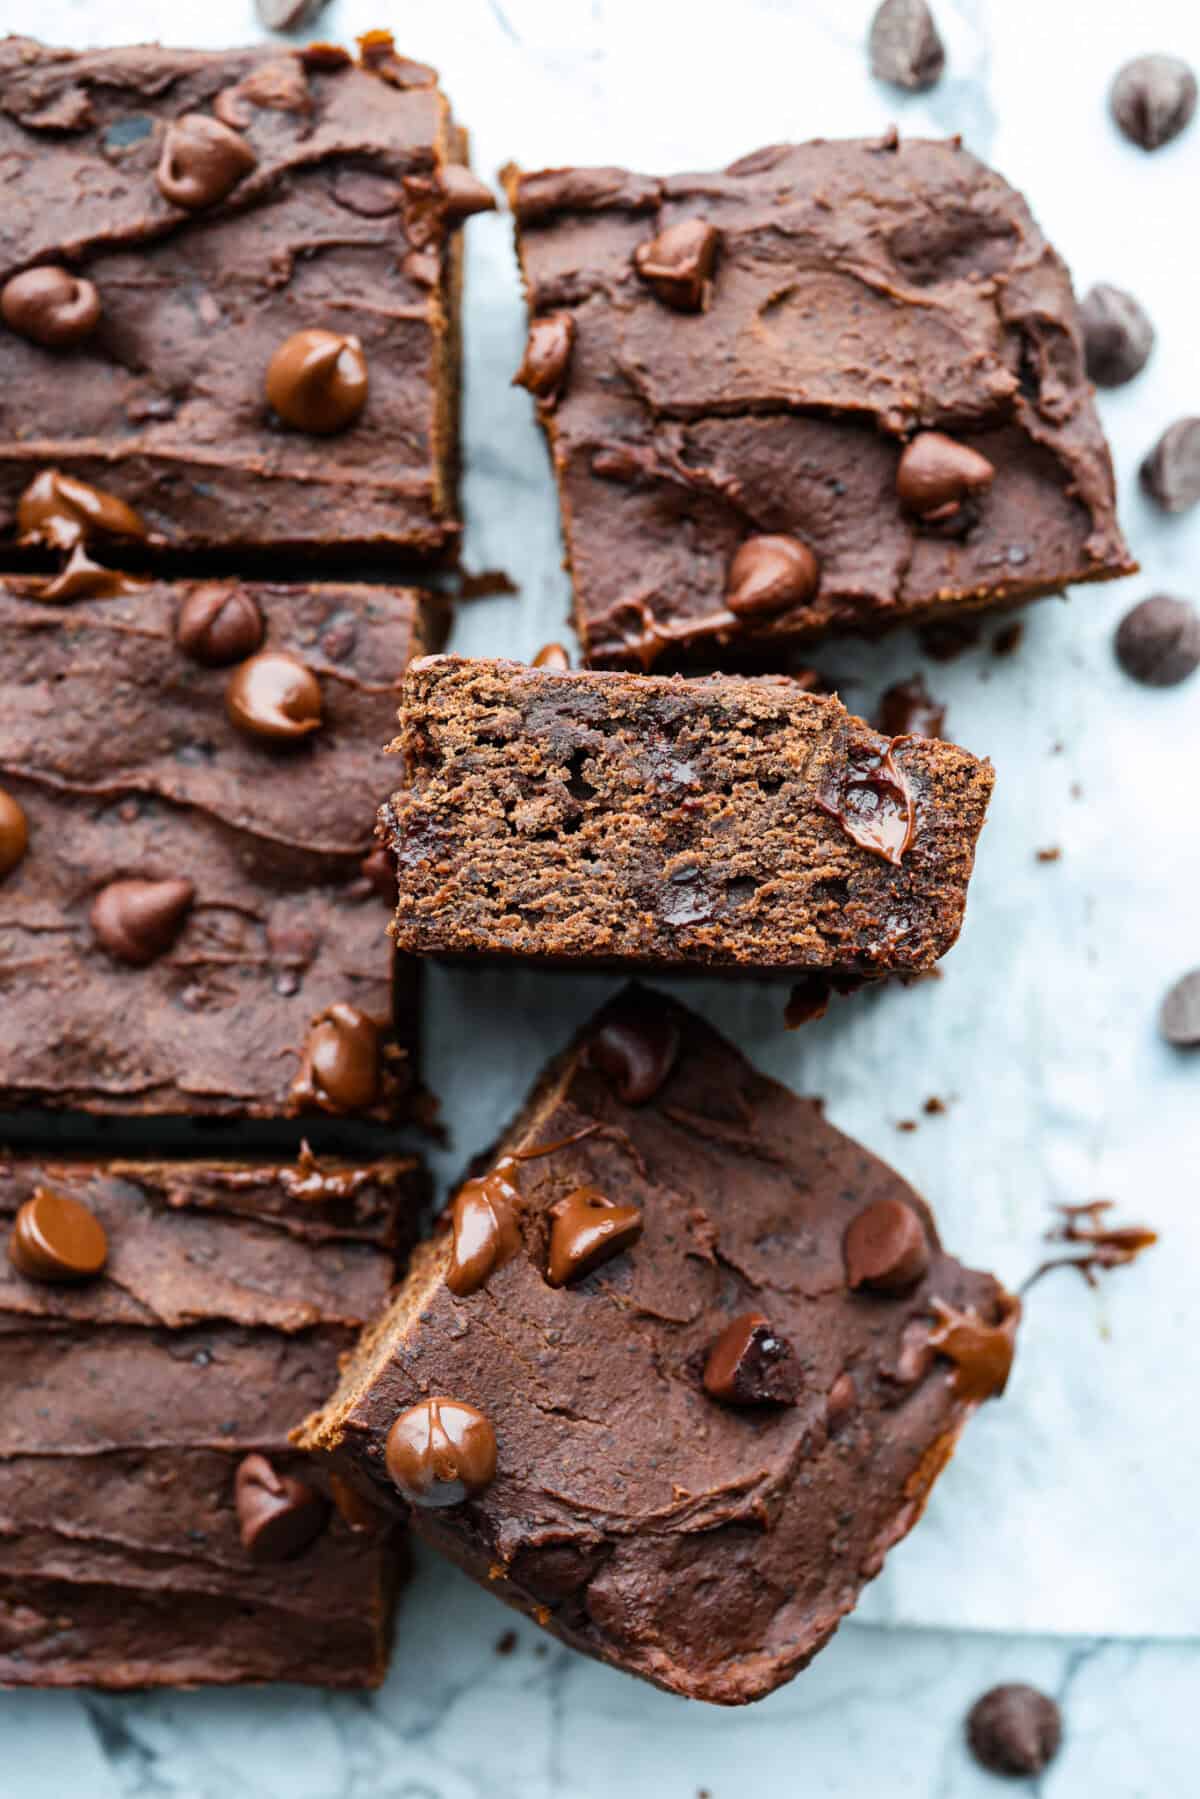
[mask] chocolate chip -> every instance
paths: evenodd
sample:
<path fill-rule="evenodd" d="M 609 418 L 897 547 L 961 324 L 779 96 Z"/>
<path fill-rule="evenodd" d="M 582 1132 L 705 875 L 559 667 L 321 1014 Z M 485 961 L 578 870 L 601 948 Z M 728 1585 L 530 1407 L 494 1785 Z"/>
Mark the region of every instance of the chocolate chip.
<path fill-rule="evenodd" d="M 441 168 L 439 182 L 442 195 L 443 213 L 448 223 L 454 226 L 472 215 L 497 210 L 497 200 L 492 190 L 467 167 L 457 163 L 447 163 Z"/>
<path fill-rule="evenodd" d="M 1021 1304 L 1015 1297 L 1002 1291 L 998 1302 L 1000 1315 L 993 1324 L 972 1312 L 964 1312 L 936 1298 L 931 1302 L 938 1324 L 928 1333 L 928 1343 L 935 1351 L 955 1363 L 953 1385 L 956 1396 L 966 1403 L 975 1404 L 1002 1393 L 1007 1385 L 1015 1349 L 1015 1332 L 1021 1316 Z"/>
<path fill-rule="evenodd" d="M 1185 975 L 1172 986 L 1163 1000 L 1160 1013 L 1160 1029 L 1165 1039 L 1175 1047 L 1188 1048 L 1200 1046 L 1200 969 Z"/>
<path fill-rule="evenodd" d="M 1037 1774 L 1046 1768 L 1058 1752 L 1063 1734 L 1060 1707 L 1050 1698 L 1029 1685 L 1016 1683 L 997 1686 L 982 1696 L 969 1711 L 966 1729 L 970 1748 L 978 1763 L 993 1773 L 1016 1776 Z"/>
<path fill-rule="evenodd" d="M 102 947 L 115 959 L 136 966 L 148 965 L 169 950 L 180 934 L 195 897 L 194 883 L 184 878 L 171 878 L 154 881 L 131 879 L 112 882 L 98 893 L 90 912 L 92 930 Z"/>
<path fill-rule="evenodd" d="M 254 1452 L 241 1461 L 235 1473 L 234 1492 L 241 1544 L 255 1563 L 272 1563 L 292 1558 L 307 1548 L 325 1529 L 331 1508 L 326 1497 L 294 1477 L 280 1475 L 265 1456 Z"/>
<path fill-rule="evenodd" d="M 1143 684 L 1158 687 L 1173 687 L 1192 675 L 1200 664 L 1200 615 L 1188 601 L 1165 595 L 1154 595 L 1137 604 L 1120 621 L 1114 639 L 1117 660 L 1128 675 Z"/>
<path fill-rule="evenodd" d="M 366 403 L 369 383 L 366 359 L 359 338 L 320 329 L 309 329 L 294 334 L 274 353 L 266 374 L 266 398 L 283 422 L 309 434 L 326 435 L 342 431 L 358 417 Z"/>
<path fill-rule="evenodd" d="M 380 1043 L 378 1026 L 359 1009 L 345 1002 L 336 1002 L 314 1018 L 302 1054 L 300 1066 L 289 1091 L 288 1111 L 292 1114 L 310 1109 L 339 1114 L 368 1109 L 378 1100 L 380 1086 Z"/>
<path fill-rule="evenodd" d="M 413 1505 L 430 1508 L 457 1505 L 485 1490 L 495 1476 L 497 1461 L 497 1440 L 491 1423 L 478 1409 L 462 1401 L 432 1396 L 399 1415 L 389 1430 L 384 1454 L 388 1473 L 401 1494 Z"/>
<path fill-rule="evenodd" d="M 35 475 L 18 500 L 17 519 L 20 541 L 25 544 L 41 544 L 64 551 L 100 535 L 144 540 L 149 534 L 139 514 L 115 496 L 52 468 Z"/>
<path fill-rule="evenodd" d="M 1200 500 L 1200 417 L 1190 416 L 1179 419 L 1167 428 L 1142 463 L 1140 473 L 1141 484 L 1147 495 L 1166 511 L 1173 513 L 1186 511 Z"/>
<path fill-rule="evenodd" d="M 58 574 L 45 582 L 38 591 L 39 600 L 55 603 L 67 603 L 84 598 L 107 598 L 133 594 L 144 590 L 147 582 L 95 563 L 80 542 L 72 549 L 65 565 Z"/>
<path fill-rule="evenodd" d="M 183 653 L 196 662 L 208 667 L 226 666 L 246 660 L 259 649 L 265 634 L 265 623 L 257 600 L 243 588 L 220 583 L 212 583 L 193 588 L 181 605 L 176 620 L 176 642 Z"/>
<path fill-rule="evenodd" d="M 923 676 L 919 673 L 906 681 L 894 684 L 885 691 L 881 697 L 878 716 L 878 728 L 891 737 L 914 735 L 934 739 L 943 737 L 946 709 L 933 698 L 927 690 Z"/>
<path fill-rule="evenodd" d="M 944 46 L 926 0 L 883 0 L 872 20 L 868 42 L 871 72 L 878 79 L 910 91 L 924 91 L 934 86 L 942 75 L 945 64 Z"/>
<path fill-rule="evenodd" d="M 739 616 L 771 615 L 808 602 L 816 594 L 820 579 L 820 566 L 812 550 L 800 540 L 786 535 L 760 535 L 749 538 L 739 547 L 730 564 L 725 591 L 725 603 L 729 610 Z"/>
<path fill-rule="evenodd" d="M 635 1243 L 642 1235 L 643 1217 L 639 1207 L 619 1205 L 593 1187 L 580 1187 L 550 1207 L 551 1227 L 547 1279 L 550 1286 L 559 1287 L 583 1278 Z"/>
<path fill-rule="evenodd" d="M 325 7 L 327 0 L 255 0 L 255 8 L 259 21 L 266 29 L 283 32 L 311 26 Z"/>
<path fill-rule="evenodd" d="M 926 523 L 937 523 L 954 519 L 966 501 L 986 491 L 994 477 L 994 466 L 976 451 L 938 431 L 919 432 L 904 448 L 897 468 L 896 489 L 900 503 Z"/>
<path fill-rule="evenodd" d="M 456 1195 L 452 1209 L 452 1256 L 445 1276 L 447 1287 L 458 1297 L 467 1297 L 482 1288 L 491 1274 L 516 1254 L 522 1244 L 516 1216 L 519 1193 L 510 1178 L 516 1161 L 505 1156 L 487 1176 L 467 1181 Z"/>
<path fill-rule="evenodd" d="M 9 1260 L 19 1273 L 31 1279 L 57 1283 L 90 1279 L 100 1273 L 107 1262 L 108 1240 L 103 1226 L 86 1205 L 47 1188 L 38 1187 L 17 1213 L 8 1247 Z"/>
<path fill-rule="evenodd" d="M 861 1210 L 847 1228 L 843 1245 L 848 1286 L 855 1290 L 863 1288 L 888 1294 L 902 1293 L 912 1288 L 927 1272 L 930 1259 L 925 1227 L 912 1207 L 897 1199 L 881 1199 Z"/>
<path fill-rule="evenodd" d="M 576 323 L 572 313 L 558 312 L 534 319 L 530 327 L 522 363 L 513 379 L 513 385 L 522 387 L 535 396 L 542 412 L 550 412 L 557 406 L 564 393 L 576 336 Z"/>
<path fill-rule="evenodd" d="M 256 154 L 238 133 L 209 115 L 190 113 L 171 123 L 166 132 L 155 178 L 160 191 L 167 201 L 186 210 L 200 210 L 223 200 L 258 163 Z"/>
<path fill-rule="evenodd" d="M 322 722 L 321 690 L 316 676 L 297 658 L 286 651 L 267 649 L 238 665 L 225 691 L 227 712 L 234 725 L 252 737 L 277 743 L 294 742 L 319 728 Z"/>
<path fill-rule="evenodd" d="M 24 858 L 28 847 L 28 826 L 25 812 L 16 799 L 4 789 L 0 787 L 0 881 L 12 872 Z"/>
<path fill-rule="evenodd" d="M 828 768 L 824 785 L 816 794 L 817 805 L 837 821 L 850 840 L 898 867 L 915 836 L 915 806 L 909 782 L 893 758 L 896 739 L 880 753 L 863 747 L 850 750 L 844 765 Z"/>
<path fill-rule="evenodd" d="M 587 1062 L 610 1078 L 624 1104 L 639 1106 L 648 1102 L 661 1088 L 674 1067 L 679 1052 L 679 1033 L 674 1018 L 666 1008 L 646 997 L 623 1005 L 609 1016 L 589 1042 L 586 1052 Z"/>
<path fill-rule="evenodd" d="M 703 1371 L 703 1386 L 712 1398 L 733 1406 L 794 1403 L 800 1388 L 800 1375 L 790 1343 L 772 1333 L 766 1315 L 752 1311 L 734 1318 L 710 1348 Z"/>
<path fill-rule="evenodd" d="M 634 265 L 638 275 L 664 303 L 679 311 L 704 312 L 709 304 L 719 240 L 717 229 L 702 219 L 690 218 L 669 226 L 654 238 L 634 250 Z"/>
<path fill-rule="evenodd" d="M 387 1519 L 358 1489 L 336 1474 L 331 1474 L 327 1477 L 334 1504 L 343 1521 L 354 1534 L 375 1534 L 387 1528 Z"/>
<path fill-rule="evenodd" d="M 1080 320 L 1083 334 L 1086 369 L 1089 376 L 1098 385 L 1108 388 L 1120 387 L 1141 372 L 1149 358 L 1155 339 L 1154 328 L 1137 301 L 1125 291 L 1110 285 L 1098 284 L 1091 289 L 1080 304 Z"/>
<path fill-rule="evenodd" d="M 58 349 L 74 347 L 87 339 L 99 321 L 101 310 L 99 295 L 93 283 L 57 266 L 43 266 L 30 269 L 12 277 L 0 292 L 0 314 L 13 332 L 47 348 Z"/>
<path fill-rule="evenodd" d="M 555 641 L 542 646 L 533 659 L 532 666 L 557 672 L 568 672 L 571 667 L 570 655 L 564 646 Z"/>
<path fill-rule="evenodd" d="M 1149 152 L 1168 144 L 1188 126 L 1195 112 L 1198 84 L 1190 67 L 1180 59 L 1156 53 L 1136 58 L 1122 67 L 1114 78 L 1109 98 L 1112 115 L 1120 130 L 1129 140 Z"/>

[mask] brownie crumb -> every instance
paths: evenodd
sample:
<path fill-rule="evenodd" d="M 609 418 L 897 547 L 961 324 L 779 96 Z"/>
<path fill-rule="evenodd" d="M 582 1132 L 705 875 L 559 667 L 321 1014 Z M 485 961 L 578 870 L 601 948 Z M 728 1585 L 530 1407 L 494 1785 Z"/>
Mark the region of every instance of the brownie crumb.
<path fill-rule="evenodd" d="M 918 640 L 925 653 L 938 662 L 951 661 L 977 645 L 981 634 L 981 625 L 975 617 L 962 619 L 934 621 L 923 626 L 917 632 Z"/>
<path fill-rule="evenodd" d="M 516 1631 L 508 1628 L 500 1637 L 495 1644 L 495 1653 L 500 1656 L 510 1656 L 514 1651 L 518 1642 L 518 1637 Z"/>
<path fill-rule="evenodd" d="M 1037 849 L 1036 856 L 1037 861 L 1043 863 L 1052 863 L 1060 860 L 1062 852 L 1057 845 Z"/>
<path fill-rule="evenodd" d="M 1180 978 L 1168 992 L 1162 1004 L 1160 1015 L 1160 1026 L 1163 1037 L 1175 1047 L 1188 1048 L 1200 1045 L 1200 970 L 1194 970 Z"/>
<path fill-rule="evenodd" d="M 515 595 L 519 592 L 519 588 L 506 571 L 499 569 L 487 569 L 476 572 L 461 571 L 455 591 L 455 597 L 461 600 L 470 600 L 489 597 Z"/>
<path fill-rule="evenodd" d="M 936 1095 L 932 1095 L 924 1101 L 923 1110 L 926 1115 L 932 1116 L 943 1115 L 949 1110 L 946 1102 Z"/>
<path fill-rule="evenodd" d="M 904 1119 L 896 1121 L 896 1129 L 901 1132 L 910 1133 L 915 1132 L 918 1128 L 918 1121 L 911 1119 Z"/>
<path fill-rule="evenodd" d="M 1016 1683 L 997 1686 L 979 1698 L 969 1712 L 966 1726 L 969 1746 L 977 1761 L 991 1772 L 1010 1775 L 1033 1775 L 1045 1769 L 1058 1753 L 1062 1736 L 1062 1717 L 1056 1702 L 1030 1685 Z"/>

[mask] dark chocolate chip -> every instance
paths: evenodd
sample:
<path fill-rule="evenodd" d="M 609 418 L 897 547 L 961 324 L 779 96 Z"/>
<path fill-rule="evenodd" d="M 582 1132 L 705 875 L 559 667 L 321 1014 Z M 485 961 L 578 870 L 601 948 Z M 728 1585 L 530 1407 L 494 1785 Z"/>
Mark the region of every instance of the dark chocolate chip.
<path fill-rule="evenodd" d="M 871 71 L 876 78 L 909 91 L 924 91 L 934 86 L 942 75 L 945 64 L 945 49 L 926 0 L 882 0 L 871 23 L 868 43 Z"/>
<path fill-rule="evenodd" d="M 595 1188 L 585 1186 L 575 1190 L 550 1208 L 551 1226 L 547 1279 L 551 1286 L 559 1287 L 583 1278 L 637 1242 L 643 1231 L 643 1217 L 639 1207 L 617 1204 Z"/>
<path fill-rule="evenodd" d="M 1143 684 L 1158 687 L 1173 687 L 1188 678 L 1200 664 L 1200 615 L 1188 601 L 1165 595 L 1154 595 L 1137 604 L 1120 620 L 1115 637 L 1115 651 L 1119 664 L 1129 676 Z"/>
<path fill-rule="evenodd" d="M 180 649 L 192 660 L 209 667 L 226 666 L 246 660 L 258 650 L 265 634 L 265 624 L 258 602 L 245 589 L 223 583 L 212 583 L 194 588 L 181 605 L 176 622 L 176 640 Z"/>
<path fill-rule="evenodd" d="M 498 1452 L 495 1432 L 489 1420 L 473 1406 L 452 1398 L 430 1397 L 400 1415 L 389 1429 L 385 1450 L 387 1471 L 399 1491 L 413 1505 L 432 1508 L 457 1505 L 485 1490 L 495 1476 Z"/>
<path fill-rule="evenodd" d="M 255 0 L 255 8 L 260 23 L 267 29 L 282 32 L 286 32 L 309 27 L 314 23 L 327 4 L 327 0 Z"/>
<path fill-rule="evenodd" d="M 965 501 L 986 491 L 994 477 L 994 466 L 978 452 L 940 432 L 926 431 L 918 434 L 904 447 L 897 470 L 896 487 L 900 503 L 927 523 L 937 523 L 954 519 Z"/>
<path fill-rule="evenodd" d="M 53 469 L 47 469 L 35 476 L 18 500 L 17 521 L 21 543 L 40 544 L 66 551 L 99 535 L 145 540 L 148 532 L 139 514 L 115 496 Z"/>
<path fill-rule="evenodd" d="M 817 804 L 835 820 L 852 841 L 898 867 L 912 843 L 916 827 L 915 804 L 909 782 L 894 759 L 897 738 L 878 753 L 863 747 L 849 751 L 845 764 L 827 769 L 825 785 L 816 795 Z"/>
<path fill-rule="evenodd" d="M 1148 496 L 1167 512 L 1176 513 L 1186 511 L 1200 500 L 1200 417 L 1188 416 L 1180 419 L 1167 428 L 1143 461 L 1140 472 L 1141 485 Z"/>
<path fill-rule="evenodd" d="M 1197 84 L 1193 72 L 1185 62 L 1173 56 L 1153 54 L 1135 58 L 1121 68 L 1114 79 L 1109 98 L 1112 115 L 1121 132 L 1131 141 L 1149 152 L 1168 144 L 1187 127 L 1194 115 L 1197 98 Z"/>
<path fill-rule="evenodd" d="M 359 338 L 321 329 L 306 329 L 291 336 L 273 355 L 266 374 L 266 395 L 269 403 L 284 423 L 309 434 L 328 435 L 342 431 L 358 417 L 366 403 L 369 383 L 366 359 Z"/>
<path fill-rule="evenodd" d="M 234 1492 L 241 1544 L 255 1563 L 280 1562 L 300 1554 L 323 1532 L 329 1519 L 330 1505 L 324 1495 L 300 1480 L 279 1474 L 265 1456 L 254 1452 L 241 1461 L 235 1473 Z"/>
<path fill-rule="evenodd" d="M 1194 970 L 1184 976 L 1171 987 L 1163 1001 L 1160 1013 L 1160 1028 L 1165 1039 L 1175 1047 L 1190 1048 L 1200 1045 L 1200 970 Z"/>
<path fill-rule="evenodd" d="M 24 858 L 28 847 L 28 824 L 24 810 L 15 798 L 4 789 L 0 787 L 0 881 L 12 872 Z"/>
<path fill-rule="evenodd" d="M 800 1387 L 800 1374 L 790 1342 L 773 1334 L 765 1314 L 750 1311 L 733 1319 L 710 1349 L 704 1367 L 703 1386 L 712 1398 L 733 1406 L 794 1404 Z"/>
<path fill-rule="evenodd" d="M 38 591 L 38 598 L 48 602 L 67 603 L 84 598 L 108 598 L 137 593 L 145 589 L 147 582 L 103 566 L 92 560 L 80 542 L 70 552 L 66 563 L 59 573 L 45 582 Z"/>
<path fill-rule="evenodd" d="M 14 332 L 46 348 L 59 349 L 74 347 L 87 339 L 99 321 L 101 310 L 99 295 L 93 283 L 57 266 L 40 266 L 11 277 L 0 292 L 0 315 Z"/>
<path fill-rule="evenodd" d="M 317 677 L 297 658 L 286 651 L 266 649 L 237 666 L 226 691 L 227 712 L 234 725 L 252 737 L 278 743 L 293 742 L 319 728 L 322 722 L 321 691 Z"/>
<path fill-rule="evenodd" d="M 513 380 L 513 385 L 522 387 L 535 396 L 542 411 L 553 411 L 564 393 L 576 336 L 576 324 L 573 314 L 559 311 L 533 320 L 530 326 L 522 362 Z"/>
<path fill-rule="evenodd" d="M 806 603 L 816 595 L 820 579 L 820 565 L 812 550 L 799 539 L 786 535 L 760 535 L 749 538 L 739 547 L 730 564 L 724 598 L 728 610 L 739 616 L 771 615 Z"/>
<path fill-rule="evenodd" d="M 634 250 L 634 264 L 638 275 L 664 303 L 679 311 L 703 312 L 709 304 L 719 240 L 717 229 L 703 219 L 691 218 L 670 225 L 654 238 Z"/>
<path fill-rule="evenodd" d="M 238 133 L 209 115 L 194 113 L 184 115 L 167 127 L 156 175 L 158 187 L 167 201 L 186 210 L 200 210 L 223 200 L 258 163 L 255 152 Z"/>
<path fill-rule="evenodd" d="M 894 684 L 882 694 L 878 717 L 878 729 L 893 737 L 913 735 L 934 739 L 943 737 L 946 709 L 933 698 L 927 690 L 923 676 L 919 673 L 906 681 Z"/>
<path fill-rule="evenodd" d="M 455 1197 L 452 1209 L 452 1242 L 450 1262 L 445 1277 L 447 1286 L 457 1297 L 468 1297 L 483 1287 L 493 1271 L 511 1259 L 522 1245 L 517 1220 L 517 1206 L 520 1196 L 511 1179 L 515 1159 L 505 1156 L 487 1176 L 467 1181 Z"/>
<path fill-rule="evenodd" d="M 639 1106 L 648 1102 L 661 1088 L 674 1067 L 679 1049 L 679 1033 L 673 1017 L 666 1008 L 647 999 L 625 1006 L 608 1017 L 590 1041 L 586 1054 L 588 1063 L 608 1076 L 624 1104 Z"/>
<path fill-rule="evenodd" d="M 1101 387 L 1112 388 L 1125 384 L 1141 372 L 1149 358 L 1155 339 L 1154 326 L 1133 296 L 1111 285 L 1099 284 L 1091 289 L 1080 304 L 1080 320 L 1083 333 L 1086 368 L 1090 378 Z"/>
<path fill-rule="evenodd" d="M 977 1761 L 991 1772 L 1013 1776 L 1034 1775 L 1045 1769 L 1058 1752 L 1062 1737 L 1061 1711 L 1052 1699 L 1027 1684 L 1014 1683 L 997 1686 L 978 1699 L 968 1714 L 966 1729 L 970 1748 Z"/>
<path fill-rule="evenodd" d="M 92 929 L 101 946 L 116 959 L 134 966 L 148 965 L 170 949 L 181 932 L 196 895 L 192 881 L 181 877 L 154 881 L 130 879 L 113 882 L 98 892 L 90 913 Z"/>
<path fill-rule="evenodd" d="M 897 1199 L 881 1199 L 861 1210 L 847 1228 L 843 1244 L 848 1285 L 853 1289 L 865 1288 L 888 1294 L 902 1293 L 912 1288 L 928 1270 L 930 1256 L 925 1227 L 912 1207 Z"/>
<path fill-rule="evenodd" d="M 368 1109 L 379 1097 L 381 1050 L 378 1026 L 358 1008 L 345 1002 L 336 1002 L 314 1018 L 302 1054 L 301 1063 L 289 1091 L 288 1111 L 292 1114 L 312 1109 L 339 1115 Z"/>
<path fill-rule="evenodd" d="M 19 1273 L 31 1279 L 55 1283 L 88 1280 L 101 1272 L 109 1256 L 106 1231 L 87 1205 L 41 1186 L 18 1210 L 8 1247 L 9 1260 Z"/>
<path fill-rule="evenodd" d="M 533 658 L 532 666 L 557 672 L 568 672 L 571 667 L 570 656 L 565 647 L 557 642 L 552 642 L 543 646 Z"/>

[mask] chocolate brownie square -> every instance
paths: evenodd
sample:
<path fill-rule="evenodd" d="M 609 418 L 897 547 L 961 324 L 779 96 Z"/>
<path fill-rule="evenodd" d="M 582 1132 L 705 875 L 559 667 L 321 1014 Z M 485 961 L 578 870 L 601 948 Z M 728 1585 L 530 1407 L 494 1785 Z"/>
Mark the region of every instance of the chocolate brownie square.
<path fill-rule="evenodd" d="M 526 667 L 517 663 L 434 656 L 412 664 L 404 680 L 400 738 L 405 784 L 381 812 L 385 839 L 396 855 L 400 900 L 392 933 L 401 949 L 423 955 L 504 957 L 649 969 L 715 969 L 746 974 L 868 976 L 924 971 L 951 947 L 960 930 L 976 845 L 992 787 L 992 767 L 953 745 L 926 738 L 882 736 L 848 713 L 837 698 L 812 695 L 788 678 L 720 675 L 700 679 Z"/>
<path fill-rule="evenodd" d="M 695 657 L 713 664 L 748 656 L 777 668 L 788 651 L 832 632 L 873 634 L 897 625 L 1025 600 L 1134 569 L 1117 524 L 1112 464 L 1093 404 L 1069 274 L 1016 192 L 954 141 L 901 143 L 893 132 L 883 141 L 824 141 L 759 150 L 720 173 L 653 179 L 612 167 L 506 172 L 532 324 L 519 381 L 533 392 L 551 444 L 581 642 L 591 665 L 632 667 Z"/>
<path fill-rule="evenodd" d="M 330 1386 L 359 1326 L 383 1304 L 427 1189 L 418 1164 L 405 1158 L 362 1166 L 319 1162 L 305 1153 L 298 1163 L 58 1163 L 0 1159 L 0 1225 L 9 1253 L 0 1259 L 0 1686 L 125 1688 L 290 1680 L 329 1686 L 375 1686 L 386 1672 L 393 1598 L 404 1568 L 403 1537 L 289 1446 L 288 1431 Z"/>
<path fill-rule="evenodd" d="M 1007 1381 L 1020 1305 L 989 1276 L 964 1269 L 942 1249 L 930 1210 L 898 1175 L 826 1122 L 819 1107 L 758 1074 L 730 1044 L 685 1009 L 634 988 L 601 1012 L 543 1077 L 503 1141 L 458 1194 L 440 1232 L 419 1249 L 391 1308 L 367 1331 L 332 1400 L 305 1425 L 298 1439 L 377 1504 L 389 1504 L 486 1587 L 577 1648 L 686 1696 L 732 1705 L 762 1697 L 809 1663 L 918 1517 L 970 1414 Z"/>
<path fill-rule="evenodd" d="M 0 577 L 0 1065 L 0 1106 L 72 1107 L 85 1112 L 273 1117 L 286 1112 L 398 1118 L 421 1102 L 415 1075 L 417 970 L 401 960 L 393 983 L 387 925 L 395 884 L 385 856 L 373 846 L 374 811 L 391 786 L 384 748 L 394 723 L 399 677 L 410 656 L 438 640 L 441 612 L 415 593 L 383 587 L 210 582 L 134 584 L 96 569 L 80 577 L 94 596 L 56 602 L 40 577 Z"/>
<path fill-rule="evenodd" d="M 377 547 L 426 559 L 445 555 L 457 542 L 458 224 L 495 200 L 465 167 L 465 143 L 431 69 L 397 56 L 386 32 L 362 39 L 360 61 L 329 45 L 202 52 L 150 46 L 71 53 L 15 37 L 0 41 L 0 164 L 5 170 L 0 249 L 0 545 L 47 541 L 33 483 L 53 472 L 114 497 L 123 507 L 116 534 L 167 554 L 200 550 L 346 553 Z"/>

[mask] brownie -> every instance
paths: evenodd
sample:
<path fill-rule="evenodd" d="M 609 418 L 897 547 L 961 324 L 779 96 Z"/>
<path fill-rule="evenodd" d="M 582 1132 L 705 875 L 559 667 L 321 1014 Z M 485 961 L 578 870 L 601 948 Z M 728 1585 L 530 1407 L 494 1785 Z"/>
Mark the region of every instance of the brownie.
<path fill-rule="evenodd" d="M 344 1517 L 327 1477 L 290 1446 L 287 1432 L 330 1386 L 359 1326 L 383 1303 L 425 1194 L 425 1179 L 411 1158 L 357 1166 L 319 1162 L 305 1153 L 294 1166 L 221 1163 L 56 1163 L 0 1159 L 0 1224 L 10 1252 L 0 1259 L 0 1336 L 6 1373 L 0 1417 L 0 1686 L 121 1688 L 289 1680 L 329 1686 L 374 1686 L 386 1672 L 393 1596 L 404 1568 L 404 1541 L 381 1515 L 354 1504 Z"/>
<path fill-rule="evenodd" d="M 787 678 L 720 675 L 701 678 L 530 668 L 510 662 L 434 657 L 414 662 L 404 679 L 400 749 L 406 786 L 382 809 L 383 832 L 398 861 L 399 901 L 393 934 L 403 951 L 459 957 L 495 956 L 644 968 L 709 968 L 742 973 L 880 975 L 928 969 L 954 943 L 960 929 L 976 843 L 992 787 L 992 767 L 946 742 L 880 736 L 831 697 L 812 695 Z"/>
<path fill-rule="evenodd" d="M 443 557 L 457 542 L 458 231 L 462 218 L 495 202 L 464 166 L 465 144 L 430 68 L 398 57 L 386 32 L 362 38 L 360 62 L 330 45 L 197 52 L 152 46 L 70 53 L 14 36 L 0 42 L 0 161 L 6 172 L 0 231 L 0 544 L 37 540 L 18 503 L 38 474 L 54 469 L 113 495 L 134 511 L 120 535 L 150 540 L 156 552 L 303 550 L 340 554 L 374 545 L 420 558 Z"/>
<path fill-rule="evenodd" d="M 824 1121 L 821 1108 L 763 1077 L 696 1015 L 634 988 L 600 1013 L 544 1076 L 499 1147 L 457 1196 L 441 1231 L 419 1248 L 392 1306 L 367 1333 L 333 1397 L 297 1438 L 377 1503 L 387 1502 L 480 1582 L 575 1647 L 686 1696 L 732 1705 L 760 1698 L 808 1664 L 917 1518 L 970 1413 L 1006 1383 L 1020 1305 L 989 1276 L 966 1270 L 942 1250 L 929 1208 L 896 1173 Z"/>
<path fill-rule="evenodd" d="M 1056 592 L 1071 583 L 1115 577 L 1134 568 L 1116 521 L 1113 470 L 1094 407 L 1070 277 L 1016 192 L 954 141 L 901 143 L 893 133 L 881 141 L 823 141 L 759 150 L 720 173 L 653 179 L 614 168 L 506 170 L 532 324 L 519 381 L 536 396 L 558 481 L 577 626 L 589 664 L 646 667 L 663 660 L 753 658 L 778 668 L 785 651 L 831 632 L 873 634 L 893 626 Z"/>
<path fill-rule="evenodd" d="M 72 1107 L 89 1113 L 277 1116 L 286 1111 L 396 1118 L 419 1102 L 414 1070 L 417 1024 L 416 969 L 401 960 L 393 983 L 386 927 L 395 887 L 386 859 L 373 847 L 374 809 L 388 792 L 393 768 L 382 752 L 394 723 L 398 679 L 410 655 L 437 638 L 440 613 L 414 593 L 382 587 L 211 582 L 130 586 L 65 605 L 47 599 L 44 579 L 0 577 L 0 1082 L 0 1106 Z"/>

